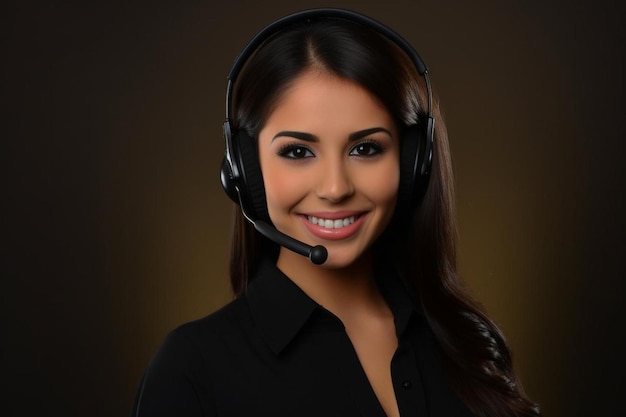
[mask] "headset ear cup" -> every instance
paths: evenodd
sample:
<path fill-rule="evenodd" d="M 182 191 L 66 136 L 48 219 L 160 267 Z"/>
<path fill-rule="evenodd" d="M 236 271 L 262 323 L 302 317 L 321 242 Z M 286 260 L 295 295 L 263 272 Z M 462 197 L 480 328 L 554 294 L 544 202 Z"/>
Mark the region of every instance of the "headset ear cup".
<path fill-rule="evenodd" d="M 418 125 L 412 125 L 404 128 L 402 132 L 400 143 L 400 181 L 398 191 L 398 196 L 396 213 L 403 216 L 409 213 L 414 206 L 416 198 L 415 193 L 417 191 L 415 186 L 417 181 L 418 171 L 420 164 L 420 141 L 422 140 L 419 127 Z"/>
<path fill-rule="evenodd" d="M 224 190 L 230 199 L 235 203 L 240 204 L 240 198 L 237 189 L 239 179 L 239 171 L 236 166 L 237 157 L 235 156 L 237 153 L 236 144 L 233 140 L 230 122 L 226 120 L 223 126 L 223 133 L 225 141 L 225 152 L 220 169 L 220 181 Z"/>
<path fill-rule="evenodd" d="M 415 205 L 420 204 L 427 192 L 430 180 L 430 175 L 432 167 L 434 147 L 434 131 L 435 123 L 434 118 L 428 116 L 424 122 L 425 129 L 418 130 L 419 142 L 418 156 L 420 157 L 416 159 L 414 187 Z"/>
<path fill-rule="evenodd" d="M 238 151 L 238 165 L 239 171 L 242 177 L 242 182 L 240 191 L 242 195 L 242 200 L 246 210 L 256 219 L 270 222 L 267 206 L 265 190 L 259 160 L 256 140 L 244 132 L 239 132 L 236 138 Z"/>
<path fill-rule="evenodd" d="M 396 214 L 403 217 L 409 214 L 421 201 L 424 196 L 428 182 L 428 173 L 430 166 L 424 166 L 424 163 L 428 164 L 431 162 L 423 160 L 428 152 L 428 136 L 425 130 L 426 126 L 421 123 L 409 126 L 403 129 L 400 142 L 400 183 L 398 187 L 398 202 L 396 208 Z"/>
<path fill-rule="evenodd" d="M 232 169 L 229 164 L 226 157 L 223 158 L 220 171 L 220 181 L 223 188 L 226 193 L 231 200 L 238 204 L 239 204 L 239 197 L 236 188 L 236 183 L 233 177 Z"/>

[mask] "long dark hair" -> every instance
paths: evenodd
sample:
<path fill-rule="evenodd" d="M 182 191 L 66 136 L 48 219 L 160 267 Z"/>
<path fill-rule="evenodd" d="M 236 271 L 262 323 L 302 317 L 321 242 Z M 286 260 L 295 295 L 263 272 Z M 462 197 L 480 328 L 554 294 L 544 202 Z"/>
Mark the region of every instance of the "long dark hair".
<path fill-rule="evenodd" d="M 392 240 L 392 245 L 377 245 L 378 249 L 389 246 L 397 267 L 416 301 L 422 305 L 440 351 L 444 368 L 452 387 L 476 416 L 539 416 L 538 407 L 527 398 L 512 367 L 510 351 L 499 329 L 487 316 L 481 306 L 471 298 L 458 277 L 456 262 L 456 231 L 454 207 L 454 188 L 447 134 L 436 99 L 433 110 L 436 121 L 433 160 L 430 182 L 423 200 L 413 212 L 411 233 L 388 233 L 383 239 Z M 397 46 L 373 31 L 358 24 L 336 19 L 322 19 L 306 24 L 286 29 L 266 41 L 248 61 L 237 81 L 234 92 L 235 128 L 246 131 L 250 137 L 256 137 L 280 96 L 298 76 L 311 68 L 353 81 L 374 94 L 396 119 L 399 128 L 418 123 L 426 108 L 425 85 L 410 61 Z M 230 271 L 232 287 L 236 298 L 244 293 L 263 257 L 277 258 L 279 247 L 256 232 L 236 207 L 231 250 Z"/>

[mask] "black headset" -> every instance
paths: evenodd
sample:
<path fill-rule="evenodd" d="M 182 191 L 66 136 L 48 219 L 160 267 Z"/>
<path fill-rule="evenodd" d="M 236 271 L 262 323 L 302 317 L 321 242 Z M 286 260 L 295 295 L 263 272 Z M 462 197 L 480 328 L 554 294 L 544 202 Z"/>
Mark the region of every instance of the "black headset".
<path fill-rule="evenodd" d="M 428 99 L 428 110 L 426 116 L 417 114 L 418 123 L 409 127 L 402 132 L 400 155 L 400 183 L 398 192 L 397 213 L 407 213 L 421 200 L 427 188 L 432 161 L 434 126 L 434 120 L 432 112 L 432 93 L 427 68 L 418 53 L 398 34 L 386 26 L 366 16 L 348 10 L 329 8 L 322 8 L 298 12 L 282 18 L 270 24 L 256 34 L 240 53 L 234 62 L 228 74 L 228 82 L 226 94 L 226 119 L 224 123 L 225 153 L 220 175 L 221 183 L 228 196 L 241 207 L 245 217 L 256 226 L 254 218 L 269 222 L 264 186 L 258 156 L 256 140 L 248 136 L 246 132 L 234 130 L 231 124 L 233 86 L 241 70 L 249 58 L 263 42 L 285 28 L 297 24 L 303 24 L 320 19 L 338 19 L 360 24 L 384 36 L 403 50 L 409 57 L 419 73 L 425 80 Z"/>

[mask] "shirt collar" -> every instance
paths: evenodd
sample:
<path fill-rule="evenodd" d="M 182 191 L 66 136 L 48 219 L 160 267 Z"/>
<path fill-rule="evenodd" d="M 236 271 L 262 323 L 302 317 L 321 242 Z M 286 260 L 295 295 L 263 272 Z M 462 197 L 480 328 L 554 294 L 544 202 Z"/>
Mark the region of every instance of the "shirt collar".
<path fill-rule="evenodd" d="M 275 354 L 279 354 L 296 335 L 305 324 L 314 311 L 318 308 L 318 304 L 306 294 L 290 279 L 279 270 L 274 263 L 266 259 L 261 262 L 253 280 L 249 284 L 246 292 L 246 296 L 253 318 L 260 330 L 262 335 Z"/>
<path fill-rule="evenodd" d="M 323 309 L 305 293 L 290 279 L 278 269 L 272 261 L 265 259 L 261 263 L 254 278 L 249 284 L 245 295 L 253 318 L 265 340 L 276 355 L 280 354 L 287 345 L 294 339 L 316 310 Z M 413 316 L 422 314 L 415 306 L 402 282 L 391 268 L 378 268 L 376 274 L 377 283 L 393 314 L 398 337 L 402 336 Z"/>

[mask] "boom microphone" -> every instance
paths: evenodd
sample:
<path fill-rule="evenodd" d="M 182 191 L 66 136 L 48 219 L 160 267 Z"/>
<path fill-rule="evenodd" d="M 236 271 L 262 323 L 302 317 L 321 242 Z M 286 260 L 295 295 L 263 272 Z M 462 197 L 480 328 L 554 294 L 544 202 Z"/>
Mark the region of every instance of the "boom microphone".
<path fill-rule="evenodd" d="M 305 243 L 295 239 L 281 232 L 274 227 L 261 220 L 253 220 L 246 212 L 243 204 L 240 203 L 240 207 L 244 217 L 253 225 L 255 229 L 267 238 L 281 246 L 303 256 L 307 257 L 313 264 L 320 265 L 324 263 L 327 259 L 328 255 L 327 249 L 322 245 L 311 246 Z M 238 195 L 240 191 L 237 189 Z"/>
<path fill-rule="evenodd" d="M 311 246 L 293 238 L 279 231 L 265 222 L 260 220 L 252 221 L 248 219 L 254 226 L 256 230 L 272 241 L 298 254 L 308 257 L 311 262 L 317 265 L 323 264 L 327 259 L 328 254 L 326 247 L 319 245 Z"/>

